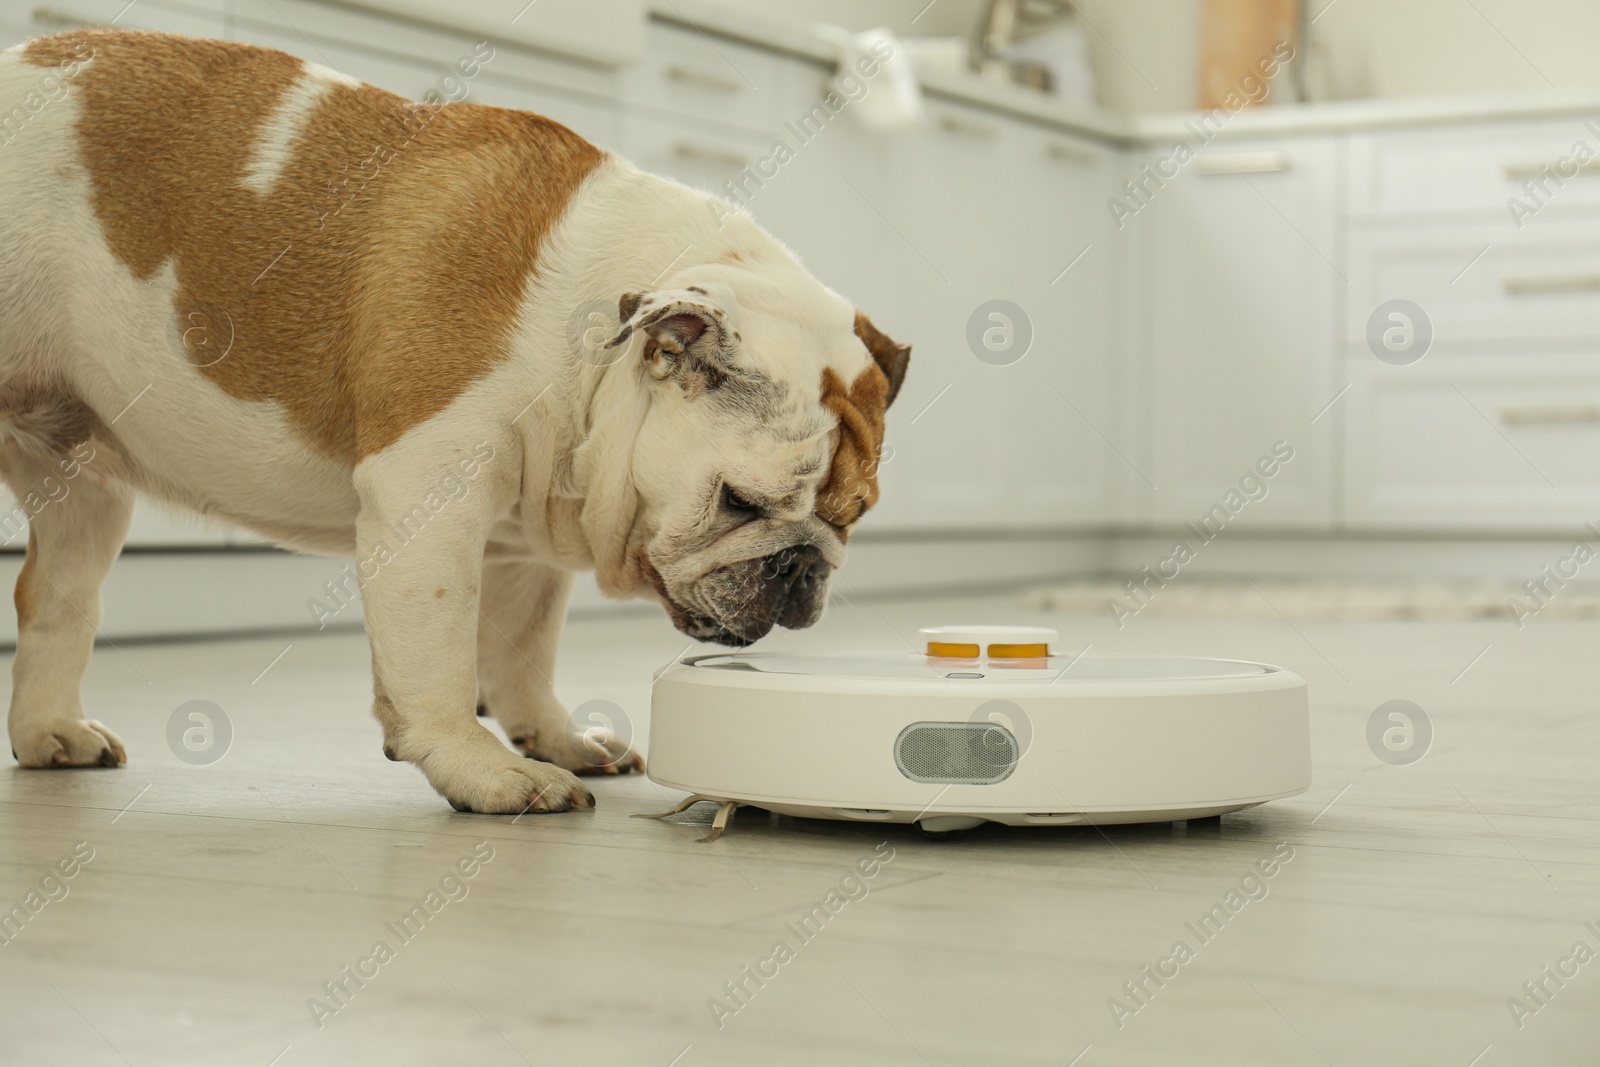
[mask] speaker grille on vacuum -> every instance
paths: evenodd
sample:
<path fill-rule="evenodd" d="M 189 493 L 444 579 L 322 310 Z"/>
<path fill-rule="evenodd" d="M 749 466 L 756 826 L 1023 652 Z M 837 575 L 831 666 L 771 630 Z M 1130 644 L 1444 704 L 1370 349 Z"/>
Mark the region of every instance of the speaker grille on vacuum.
<path fill-rule="evenodd" d="M 994 784 L 1010 776 L 1021 755 L 1015 736 L 1003 726 L 993 723 L 921 722 L 908 725 L 897 737 L 894 750 L 897 767 L 904 776 L 919 783 L 940 784 Z"/>

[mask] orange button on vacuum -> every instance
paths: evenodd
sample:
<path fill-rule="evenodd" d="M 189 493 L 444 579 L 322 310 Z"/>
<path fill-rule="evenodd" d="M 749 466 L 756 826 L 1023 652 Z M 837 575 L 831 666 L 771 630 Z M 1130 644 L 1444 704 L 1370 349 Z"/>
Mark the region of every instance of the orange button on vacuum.
<path fill-rule="evenodd" d="M 980 654 L 980 645 L 973 643 L 928 642 L 926 652 L 928 656 L 947 658 L 977 658 Z"/>
<path fill-rule="evenodd" d="M 976 625 L 921 628 L 919 635 L 925 642 L 926 654 L 931 657 L 953 659 L 976 659 L 986 654 L 991 660 L 1023 660 L 1036 661 L 1047 660 L 1050 655 L 1050 644 L 1059 637 L 1056 631 L 1047 627 Z"/>
<path fill-rule="evenodd" d="M 1049 656 L 1048 644 L 1043 643 L 1025 644 L 1005 644 L 995 643 L 988 646 L 988 655 L 993 658 L 1040 658 Z"/>

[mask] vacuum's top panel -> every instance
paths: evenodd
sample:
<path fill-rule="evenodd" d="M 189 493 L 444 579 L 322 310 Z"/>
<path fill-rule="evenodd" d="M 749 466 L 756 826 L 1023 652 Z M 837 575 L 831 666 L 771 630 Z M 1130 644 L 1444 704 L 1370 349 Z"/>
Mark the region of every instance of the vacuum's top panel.
<path fill-rule="evenodd" d="M 1277 672 L 1277 668 L 1249 662 L 1169 656 L 1120 655 L 1095 653 L 1066 654 L 1020 659 L 970 659 L 933 657 L 912 653 L 813 654 L 776 652 L 736 652 L 688 657 L 682 662 L 698 669 L 814 677 L 926 681 L 944 679 L 955 681 L 977 680 L 1060 683 L 1064 687 L 1076 682 L 1145 682 L 1258 677 Z"/>

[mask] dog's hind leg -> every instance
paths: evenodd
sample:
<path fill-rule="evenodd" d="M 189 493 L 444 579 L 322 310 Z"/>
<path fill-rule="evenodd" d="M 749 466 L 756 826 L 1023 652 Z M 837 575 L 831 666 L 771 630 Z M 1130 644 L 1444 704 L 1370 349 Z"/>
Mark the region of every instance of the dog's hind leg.
<path fill-rule="evenodd" d="M 92 442 L 82 442 L 69 453 L 44 453 L 13 443 L 0 459 L 0 471 L 29 520 L 27 553 L 14 591 L 19 632 L 7 729 L 14 756 L 23 767 L 117 766 L 127 760 L 121 741 L 103 724 L 84 718 L 80 689 L 101 617 L 101 586 L 119 553 L 130 524 L 134 502 L 132 490 L 94 470 Z"/>

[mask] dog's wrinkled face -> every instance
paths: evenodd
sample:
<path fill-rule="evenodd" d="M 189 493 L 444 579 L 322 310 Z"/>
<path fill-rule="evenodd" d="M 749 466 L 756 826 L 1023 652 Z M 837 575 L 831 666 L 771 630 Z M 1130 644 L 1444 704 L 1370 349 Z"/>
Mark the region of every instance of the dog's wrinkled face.
<path fill-rule="evenodd" d="M 886 408 L 897 392 L 909 360 L 909 347 L 895 344 L 833 294 L 813 296 L 803 314 L 745 291 L 742 304 L 732 286 L 711 278 L 676 289 L 624 294 L 620 302 L 622 326 L 612 345 L 633 344 L 652 395 L 633 454 L 633 479 L 639 502 L 628 549 L 679 631 L 699 640 L 744 646 L 766 635 L 774 625 L 796 628 L 812 625 L 824 610 L 831 571 L 842 564 L 848 531 L 877 498 L 876 470 Z"/>

